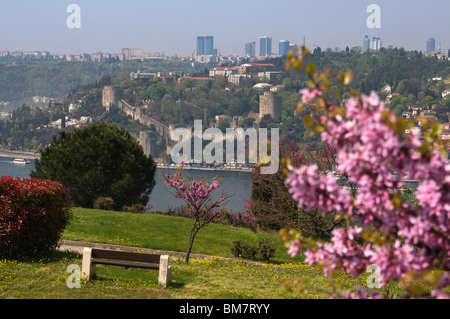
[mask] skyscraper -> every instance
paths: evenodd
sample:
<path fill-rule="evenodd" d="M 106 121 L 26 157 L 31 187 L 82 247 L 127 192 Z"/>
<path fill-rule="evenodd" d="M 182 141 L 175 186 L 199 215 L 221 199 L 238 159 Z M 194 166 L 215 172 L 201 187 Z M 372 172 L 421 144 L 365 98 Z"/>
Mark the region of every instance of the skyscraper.
<path fill-rule="evenodd" d="M 212 36 L 206 36 L 205 39 L 205 55 L 214 55 L 214 37 Z"/>
<path fill-rule="evenodd" d="M 369 51 L 370 49 L 371 44 L 368 36 L 367 34 L 364 38 L 363 43 L 363 53 Z"/>
<path fill-rule="evenodd" d="M 205 55 L 205 37 L 203 36 L 198 36 L 197 39 L 197 50 L 196 55 Z"/>
<path fill-rule="evenodd" d="M 245 56 L 250 57 L 255 57 L 256 53 L 256 42 L 250 42 L 245 44 Z"/>
<path fill-rule="evenodd" d="M 214 37 L 212 36 L 198 36 L 197 39 L 197 56 L 204 55 L 215 55 L 214 52 L 215 52 L 214 45 Z"/>
<path fill-rule="evenodd" d="M 371 44 L 371 49 L 374 51 L 379 51 L 381 49 L 382 45 L 381 39 L 378 37 L 373 37 Z"/>
<path fill-rule="evenodd" d="M 427 51 L 435 51 L 435 39 L 433 38 L 428 38 L 427 43 Z"/>
<path fill-rule="evenodd" d="M 282 40 L 280 41 L 279 42 L 279 54 L 283 56 L 283 55 L 287 55 L 290 49 L 290 42 L 287 40 Z"/>
<path fill-rule="evenodd" d="M 272 38 L 267 36 L 266 36 L 258 38 L 260 39 L 260 56 L 270 56 L 272 53 Z"/>

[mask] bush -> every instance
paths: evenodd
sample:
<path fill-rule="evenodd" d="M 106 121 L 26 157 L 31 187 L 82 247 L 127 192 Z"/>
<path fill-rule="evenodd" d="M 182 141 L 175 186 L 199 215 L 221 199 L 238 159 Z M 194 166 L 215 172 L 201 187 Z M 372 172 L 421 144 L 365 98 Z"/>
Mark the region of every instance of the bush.
<path fill-rule="evenodd" d="M 256 247 L 253 245 L 242 240 L 236 240 L 232 242 L 231 251 L 233 255 L 234 256 L 252 260 L 255 259 L 256 255 Z"/>
<path fill-rule="evenodd" d="M 114 200 L 110 197 L 98 197 L 94 202 L 93 207 L 94 209 L 107 210 L 113 210 L 114 206 Z"/>
<path fill-rule="evenodd" d="M 275 252 L 276 248 L 275 244 L 271 241 L 267 239 L 265 239 L 259 241 L 256 249 L 256 254 L 257 258 L 261 259 L 267 262 L 269 262 L 270 258 L 274 257 Z"/>
<path fill-rule="evenodd" d="M 233 240 L 231 247 L 231 252 L 234 257 L 238 257 L 251 260 L 258 259 L 263 260 L 269 262 L 270 258 L 274 257 L 274 255 L 276 248 L 275 244 L 271 241 L 267 239 L 259 241 L 257 245 L 253 245 L 249 243 L 242 240 Z"/>
<path fill-rule="evenodd" d="M 136 213 L 143 213 L 145 208 L 145 206 L 141 204 L 133 204 L 135 205 L 128 206 L 124 206 L 123 209 L 125 212 Z"/>
<path fill-rule="evenodd" d="M 31 256 L 37 253 L 43 253 L 55 248 L 71 216 L 70 209 L 70 196 L 68 191 L 58 182 L 45 180 L 13 178 L 11 177 L 0 177 L 0 257 L 9 258 L 13 258 Z"/>

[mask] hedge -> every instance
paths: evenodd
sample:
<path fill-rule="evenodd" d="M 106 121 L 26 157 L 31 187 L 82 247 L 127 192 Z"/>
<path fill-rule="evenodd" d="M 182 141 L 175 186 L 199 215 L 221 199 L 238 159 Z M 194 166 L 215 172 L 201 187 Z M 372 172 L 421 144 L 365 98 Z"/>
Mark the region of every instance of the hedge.
<path fill-rule="evenodd" d="M 71 217 L 70 204 L 70 193 L 58 182 L 46 180 L 5 177 L 0 177 L 0 257 L 7 258 L 29 256 L 39 253 L 46 252 L 55 248 L 65 228 Z"/>

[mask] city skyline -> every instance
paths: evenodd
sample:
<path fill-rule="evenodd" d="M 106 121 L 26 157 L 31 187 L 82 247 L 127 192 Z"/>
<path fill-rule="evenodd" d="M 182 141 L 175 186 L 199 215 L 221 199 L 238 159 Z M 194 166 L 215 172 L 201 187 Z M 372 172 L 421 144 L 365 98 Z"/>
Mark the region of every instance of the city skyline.
<path fill-rule="evenodd" d="M 384 0 L 376 2 L 381 9 L 381 27 L 372 29 L 365 24 L 369 14 L 366 10 L 371 1 L 350 0 L 345 3 L 327 0 L 319 4 L 289 0 L 281 0 L 276 3 L 267 0 L 242 2 L 230 0 L 225 4 L 203 0 L 175 0 L 163 2 L 150 1 L 142 2 L 135 0 L 124 3 L 115 0 L 90 2 L 86 0 L 58 1 L 52 0 L 33 1 L 28 0 L 4 1 L 0 4 L 0 50 L 19 51 L 47 51 L 60 54 L 75 54 L 101 52 L 118 53 L 124 48 L 141 48 L 148 52 L 159 52 L 169 56 L 192 56 L 196 49 L 196 38 L 201 35 L 214 35 L 214 46 L 221 55 L 244 55 L 246 43 L 259 42 L 259 38 L 266 35 L 272 39 L 272 53 L 278 53 L 278 42 L 287 39 L 290 43 L 301 44 L 305 41 L 306 46 L 312 50 L 316 45 L 323 49 L 362 46 L 362 40 L 366 34 L 371 38 L 378 37 L 383 40 L 383 47 L 394 46 L 411 50 L 426 51 L 427 38 L 436 38 L 436 46 L 440 43 L 444 52 L 450 48 L 450 22 L 447 16 L 450 9 L 450 3 L 432 0 L 426 2 L 399 0 L 394 3 Z M 69 29 L 65 23 L 69 15 L 65 9 L 72 3 L 77 3 L 81 9 L 81 28 Z M 233 16 L 223 14 L 237 12 Z"/>

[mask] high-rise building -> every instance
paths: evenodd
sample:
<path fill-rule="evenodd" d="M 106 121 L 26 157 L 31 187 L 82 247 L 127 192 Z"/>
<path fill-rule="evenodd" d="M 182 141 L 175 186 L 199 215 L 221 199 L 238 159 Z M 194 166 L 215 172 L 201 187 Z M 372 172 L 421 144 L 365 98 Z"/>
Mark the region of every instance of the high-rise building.
<path fill-rule="evenodd" d="M 371 46 L 371 43 L 369 38 L 367 34 L 364 38 L 363 43 L 363 53 L 369 51 Z"/>
<path fill-rule="evenodd" d="M 290 42 L 287 40 L 282 40 L 280 41 L 279 42 L 279 54 L 283 56 L 288 54 L 288 53 L 290 49 Z"/>
<path fill-rule="evenodd" d="M 382 43 L 380 38 L 378 37 L 373 37 L 371 44 L 371 49 L 374 51 L 379 51 L 382 47 Z"/>
<path fill-rule="evenodd" d="M 205 37 L 203 36 L 198 36 L 197 39 L 197 48 L 196 55 L 205 55 Z"/>
<path fill-rule="evenodd" d="M 435 51 L 435 39 L 433 38 L 428 38 L 427 41 L 427 51 Z"/>
<path fill-rule="evenodd" d="M 260 56 L 270 56 L 272 53 L 272 38 L 267 36 L 266 36 L 258 38 L 260 39 Z"/>
<path fill-rule="evenodd" d="M 197 47 L 196 54 L 197 56 L 208 55 L 217 55 L 214 53 L 218 51 L 214 48 L 214 37 L 212 36 L 198 36 L 197 39 Z"/>
<path fill-rule="evenodd" d="M 214 55 L 214 37 L 212 36 L 205 36 L 205 55 Z"/>
<path fill-rule="evenodd" d="M 245 44 L 245 56 L 250 57 L 255 57 L 256 53 L 256 42 L 250 42 Z"/>

